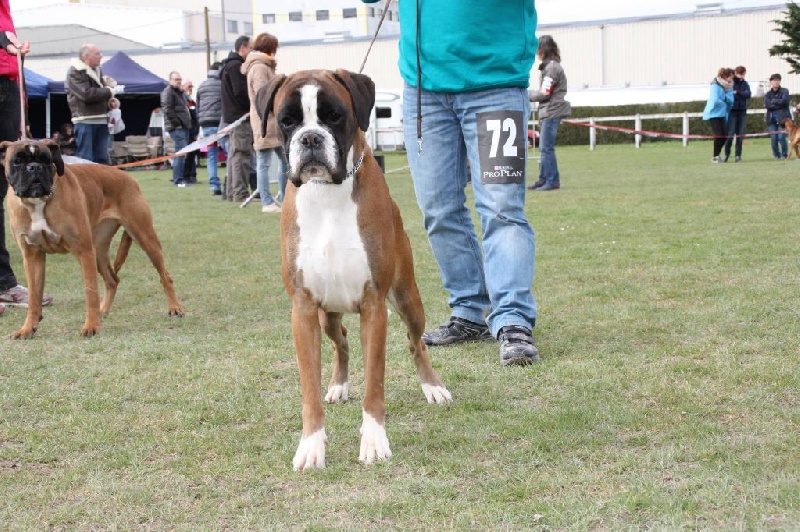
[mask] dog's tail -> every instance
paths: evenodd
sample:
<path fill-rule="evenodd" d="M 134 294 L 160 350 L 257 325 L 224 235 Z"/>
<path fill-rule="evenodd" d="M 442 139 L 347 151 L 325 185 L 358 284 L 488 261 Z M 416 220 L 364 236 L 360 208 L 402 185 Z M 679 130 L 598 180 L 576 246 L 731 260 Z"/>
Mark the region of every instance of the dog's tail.
<path fill-rule="evenodd" d="M 114 263 L 114 269 L 115 273 L 119 272 L 127 257 L 133 240 L 129 233 L 126 231 L 124 231 L 118 248 Z"/>

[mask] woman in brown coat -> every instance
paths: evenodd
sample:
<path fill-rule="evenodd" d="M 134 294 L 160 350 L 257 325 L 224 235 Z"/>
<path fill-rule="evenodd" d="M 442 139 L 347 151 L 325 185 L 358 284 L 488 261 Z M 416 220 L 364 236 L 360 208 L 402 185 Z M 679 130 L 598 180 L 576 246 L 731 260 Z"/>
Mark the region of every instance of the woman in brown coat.
<path fill-rule="evenodd" d="M 276 63 L 275 56 L 278 46 L 278 38 L 268 33 L 262 33 L 255 38 L 252 51 L 247 57 L 241 68 L 241 72 L 246 76 L 250 103 L 250 122 L 252 127 L 257 158 L 257 188 L 262 202 L 262 212 L 270 213 L 282 211 L 278 202 L 283 198 L 286 184 L 286 170 L 284 150 L 277 134 L 277 125 L 274 115 L 269 116 L 265 137 L 261 133 L 261 120 L 256 105 L 256 93 L 275 76 Z M 269 182 L 277 180 L 279 189 L 276 199 L 269 192 Z"/>

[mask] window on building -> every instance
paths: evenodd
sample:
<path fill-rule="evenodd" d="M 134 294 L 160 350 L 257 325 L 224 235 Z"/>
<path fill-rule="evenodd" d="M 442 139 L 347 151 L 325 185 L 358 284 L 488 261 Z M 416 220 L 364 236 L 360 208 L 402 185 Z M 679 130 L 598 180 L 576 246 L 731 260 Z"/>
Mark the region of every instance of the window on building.
<path fill-rule="evenodd" d="M 391 118 L 392 116 L 392 109 L 387 107 L 377 107 L 376 105 L 375 110 L 376 114 L 376 118 Z"/>
<path fill-rule="evenodd" d="M 297 11 L 293 12 L 289 12 L 289 20 L 295 22 L 297 22 L 302 21 L 303 17 L 302 16 L 302 12 L 300 11 Z"/>
<path fill-rule="evenodd" d="M 376 12 L 375 8 L 371 7 L 369 7 L 368 10 L 368 17 L 373 18 L 376 16 Z"/>
<path fill-rule="evenodd" d="M 274 24 L 276 21 L 276 17 L 274 13 L 270 14 L 263 14 L 262 17 L 262 23 L 265 24 Z"/>
<path fill-rule="evenodd" d="M 227 23 L 227 29 L 228 33 L 239 33 L 238 26 L 238 21 L 234 20 L 228 20 Z"/>
<path fill-rule="evenodd" d="M 243 22 L 243 33 L 246 35 L 253 35 L 253 27 L 252 22 L 245 22 L 247 21 Z"/>
<path fill-rule="evenodd" d="M 316 13 L 316 20 L 319 21 L 325 21 L 329 20 L 329 11 L 327 10 L 317 10 Z"/>
<path fill-rule="evenodd" d="M 348 18 L 356 18 L 357 16 L 357 8 L 344 8 L 343 11 L 343 18 L 347 19 Z"/>

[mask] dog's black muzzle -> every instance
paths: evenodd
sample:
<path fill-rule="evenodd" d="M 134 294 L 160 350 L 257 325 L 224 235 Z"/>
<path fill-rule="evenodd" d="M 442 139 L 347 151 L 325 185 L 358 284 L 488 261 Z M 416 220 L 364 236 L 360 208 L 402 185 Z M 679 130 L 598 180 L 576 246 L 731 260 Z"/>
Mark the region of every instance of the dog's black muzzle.
<path fill-rule="evenodd" d="M 27 198 L 34 199 L 41 198 L 51 195 L 53 184 L 53 172 L 51 164 L 44 164 L 36 162 L 31 162 L 16 171 L 21 175 L 16 179 L 11 178 L 11 185 L 16 195 L 21 198 Z"/>

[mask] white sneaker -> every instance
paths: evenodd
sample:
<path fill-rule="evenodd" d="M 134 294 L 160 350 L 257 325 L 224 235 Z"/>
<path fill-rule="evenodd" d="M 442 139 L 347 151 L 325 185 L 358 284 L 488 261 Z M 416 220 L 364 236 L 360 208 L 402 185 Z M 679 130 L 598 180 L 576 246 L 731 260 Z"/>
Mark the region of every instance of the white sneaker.
<path fill-rule="evenodd" d="M 281 211 L 281 207 L 273 203 L 266 205 L 262 206 L 261 212 L 264 213 L 280 213 Z"/>

